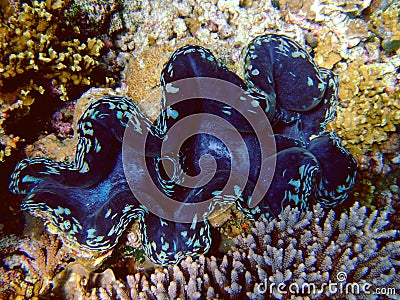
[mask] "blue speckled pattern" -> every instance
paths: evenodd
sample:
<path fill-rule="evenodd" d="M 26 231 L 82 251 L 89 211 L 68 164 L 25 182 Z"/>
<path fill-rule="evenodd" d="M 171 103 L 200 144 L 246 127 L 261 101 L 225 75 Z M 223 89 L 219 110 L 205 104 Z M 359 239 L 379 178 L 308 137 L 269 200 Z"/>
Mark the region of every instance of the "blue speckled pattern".
<path fill-rule="evenodd" d="M 231 167 L 230 153 L 221 140 L 208 134 L 200 133 L 188 139 L 182 144 L 179 160 L 183 171 L 194 176 L 200 171 L 198 161 L 203 154 L 212 154 L 217 163 L 217 171 L 212 181 L 200 189 L 183 187 L 170 180 L 161 166 L 160 146 L 169 129 L 180 120 L 200 112 L 214 114 L 232 123 L 244 139 L 249 155 L 250 171 L 247 183 L 236 191 L 235 206 L 251 219 L 255 220 L 262 216 L 277 216 L 287 204 L 306 210 L 311 203 L 319 202 L 328 207 L 337 206 L 347 198 L 356 176 L 356 163 L 350 153 L 341 146 L 339 138 L 332 132 L 327 131 L 326 124 L 334 118 L 337 99 L 337 80 L 331 71 L 318 67 L 307 52 L 298 44 L 287 37 L 271 34 L 255 38 L 247 48 L 245 56 L 245 75 L 243 80 L 218 61 L 209 50 L 199 46 L 186 46 L 175 51 L 161 73 L 161 83 L 165 92 L 161 105 L 161 113 L 156 122 L 150 122 L 131 99 L 120 97 L 106 97 L 90 106 L 78 123 L 77 133 L 78 137 L 75 160 L 72 164 L 61 163 L 45 158 L 24 159 L 17 165 L 11 177 L 10 190 L 15 193 L 27 194 L 22 203 L 21 208 L 51 224 L 69 245 L 92 251 L 105 251 L 112 248 L 133 220 L 138 220 L 141 241 L 146 254 L 154 263 L 163 265 L 177 263 L 189 255 L 195 256 L 208 252 L 212 242 L 207 215 L 195 218 L 188 224 L 165 220 L 153 214 L 135 198 L 127 183 L 122 163 L 121 143 L 130 119 L 140 135 L 140 128 L 146 127 L 150 133 L 148 140 L 146 161 L 151 175 L 158 188 L 178 201 L 186 203 L 197 202 L 216 196 L 225 184 Z M 168 97 L 172 83 L 179 79 L 208 77 L 226 80 L 246 91 L 252 106 L 260 107 L 273 125 L 277 152 L 262 162 L 261 155 L 262 150 L 250 124 L 236 111 L 219 102 L 204 98 L 192 99 L 169 106 Z M 271 186 L 256 207 L 248 207 L 252 190 L 260 174 L 259 167 L 270 159 L 276 159 L 276 166 Z M 138 171 L 132 166 L 132 174 Z"/>

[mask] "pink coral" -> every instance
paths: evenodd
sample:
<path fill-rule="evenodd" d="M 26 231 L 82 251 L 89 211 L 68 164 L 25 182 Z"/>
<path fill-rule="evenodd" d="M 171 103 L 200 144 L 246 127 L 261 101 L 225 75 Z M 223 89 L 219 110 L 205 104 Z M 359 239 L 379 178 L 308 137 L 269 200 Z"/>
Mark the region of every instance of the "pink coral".
<path fill-rule="evenodd" d="M 61 137 L 65 137 L 72 134 L 73 128 L 72 122 L 73 120 L 73 116 L 75 105 L 74 103 L 70 103 L 68 106 L 54 113 L 51 120 L 51 124 L 52 126 L 56 131 L 57 136 Z"/>

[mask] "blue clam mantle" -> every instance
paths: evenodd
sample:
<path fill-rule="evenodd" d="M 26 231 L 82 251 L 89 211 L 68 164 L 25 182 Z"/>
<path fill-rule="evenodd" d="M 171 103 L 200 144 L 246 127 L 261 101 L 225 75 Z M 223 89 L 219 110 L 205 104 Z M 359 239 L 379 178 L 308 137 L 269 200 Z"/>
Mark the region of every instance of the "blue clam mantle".
<path fill-rule="evenodd" d="M 106 97 L 90 106 L 78 123 L 77 132 L 79 139 L 73 164 L 60 163 L 46 158 L 25 159 L 18 164 L 11 178 L 10 188 L 14 193 L 27 194 L 22 204 L 22 209 L 51 223 L 66 241 L 83 249 L 94 251 L 105 251 L 115 246 L 129 224 L 135 219 L 139 224 L 141 242 L 148 257 L 157 264 L 177 263 L 188 255 L 194 256 L 207 252 L 212 242 L 206 215 L 194 217 L 191 223 L 175 222 L 158 217 L 139 201 L 131 191 L 124 173 L 121 145 L 129 120 L 135 120 L 137 128 L 147 127 L 150 134 L 146 158 L 150 175 L 161 192 L 173 196 L 175 200 L 186 203 L 199 202 L 217 195 L 221 191 L 231 168 L 230 152 L 222 140 L 205 133 L 200 133 L 187 139 L 182 145 L 179 160 L 183 171 L 193 176 L 200 172 L 198 161 L 205 154 L 212 154 L 217 164 L 217 172 L 210 182 L 198 190 L 183 187 L 169 179 L 160 163 L 160 146 L 169 129 L 180 120 L 201 113 L 214 114 L 233 124 L 244 138 L 248 153 L 250 170 L 247 184 L 238 188 L 234 196 L 236 206 L 248 217 L 254 220 L 264 216 L 276 216 L 288 204 L 306 210 L 311 203 L 320 202 L 326 207 L 334 207 L 343 202 L 354 184 L 356 172 L 356 161 L 340 144 L 339 138 L 332 132 L 326 131 L 326 125 L 334 116 L 337 99 L 337 82 L 331 71 L 318 67 L 306 51 L 287 37 L 275 35 L 266 35 L 255 38 L 247 48 L 245 59 L 245 81 L 216 60 L 210 51 L 198 46 L 186 46 L 177 50 L 163 69 L 161 78 L 164 94 L 160 116 L 155 123 L 150 122 L 130 99 L 121 97 Z M 260 164 L 265 163 L 259 157 L 262 150 L 254 132 L 240 114 L 223 103 L 203 98 L 198 98 L 170 105 L 168 99 L 178 91 L 172 83 L 180 79 L 206 77 L 225 80 L 245 91 L 248 97 L 244 102 L 253 107 L 261 107 L 273 128 L 277 152 L 272 156 L 276 163 L 270 187 L 261 201 L 254 207 L 249 207 L 249 198 L 252 194 L 253 185 L 260 175 Z M 130 171 L 135 175 L 135 165 Z"/>

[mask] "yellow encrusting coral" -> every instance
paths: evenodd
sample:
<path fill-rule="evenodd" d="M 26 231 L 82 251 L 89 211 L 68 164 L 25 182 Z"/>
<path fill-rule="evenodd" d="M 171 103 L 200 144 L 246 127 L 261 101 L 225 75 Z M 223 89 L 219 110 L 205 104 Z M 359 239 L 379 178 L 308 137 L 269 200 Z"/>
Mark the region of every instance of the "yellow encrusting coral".
<path fill-rule="evenodd" d="M 363 154 L 372 149 L 372 144 L 378 144 L 388 139 L 388 133 L 396 131 L 396 125 L 400 124 L 400 89 L 398 82 L 400 78 L 396 71 L 400 64 L 400 56 L 394 55 L 385 62 L 384 61 L 365 64 L 364 59 L 360 58 L 350 62 L 347 66 L 347 70 L 339 74 L 340 83 L 339 90 L 339 96 L 342 104 L 337 111 L 337 118 L 334 122 L 334 126 L 339 135 L 342 136 L 347 148 L 354 154 Z"/>
<path fill-rule="evenodd" d="M 325 33 L 321 36 L 324 38 L 318 39 L 317 46 L 315 50 L 315 61 L 319 66 L 327 68 L 332 69 L 334 65 L 342 59 L 340 52 L 340 46 L 342 46 L 338 38 L 331 32 L 325 29 Z"/>
<path fill-rule="evenodd" d="M 22 4 L 19 11 L 12 11 L 0 28 L 0 48 L 1 52 L 0 67 L 1 74 L 0 79 L 0 90 L 6 90 L 7 80 L 16 79 L 22 79 L 16 88 L 19 93 L 15 95 L 27 105 L 31 104 L 33 100 L 31 94 L 32 90 L 36 90 L 42 95 L 47 88 L 35 81 L 34 74 L 38 74 L 45 79 L 49 79 L 51 84 L 60 94 L 61 100 L 68 100 L 67 88 L 73 85 L 90 85 L 90 74 L 98 62 L 95 58 L 100 55 L 100 51 L 104 45 L 102 41 L 95 38 L 82 42 L 77 38 L 63 41 L 56 30 L 60 30 L 58 20 L 59 16 L 51 6 L 54 1 L 47 1 L 42 2 L 34 1 L 30 7 L 26 2 Z M 80 32 L 78 27 L 72 27 L 72 35 L 78 37 Z"/>
<path fill-rule="evenodd" d="M 98 59 L 104 44 L 99 38 L 82 38 L 81 29 L 71 24 L 65 15 L 72 0 L 47 0 L 45 1 L 32 1 L 31 4 L 16 2 L 11 5 L 5 5 L 2 10 L 2 21 L 0 25 L 0 110 L 2 114 L 0 118 L 0 142 L 3 146 L 0 155 L 0 161 L 10 154 L 10 150 L 15 147 L 15 141 L 19 139 L 7 131 L 7 112 L 13 109 L 26 110 L 34 101 L 43 100 L 48 96 L 65 101 L 69 100 L 70 92 L 77 88 L 81 90 L 85 87 L 96 85 L 91 78 L 92 71 L 99 65 Z M 22 104 L 15 108 L 14 103 Z"/>
<path fill-rule="evenodd" d="M 378 11 L 371 16 L 371 23 L 370 21 L 371 28 L 376 34 L 382 38 L 382 48 L 387 51 L 394 51 L 400 48 L 400 3 L 394 0 L 389 6 L 382 10 Z"/>

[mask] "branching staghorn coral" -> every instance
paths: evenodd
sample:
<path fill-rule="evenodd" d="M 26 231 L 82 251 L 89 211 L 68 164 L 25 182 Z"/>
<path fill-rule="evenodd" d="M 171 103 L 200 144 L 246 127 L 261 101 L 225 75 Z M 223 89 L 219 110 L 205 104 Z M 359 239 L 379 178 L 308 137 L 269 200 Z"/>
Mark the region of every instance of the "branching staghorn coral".
<path fill-rule="evenodd" d="M 375 299 L 375 295 L 357 294 L 357 290 L 351 290 L 353 284 L 368 286 L 367 291 L 374 292 L 377 287 L 384 287 L 392 292 L 399 287 L 400 281 L 399 271 L 400 243 L 397 230 L 384 230 L 388 223 L 386 211 L 382 212 L 374 211 L 368 214 L 366 208 L 356 203 L 348 213 L 343 213 L 337 219 L 333 210 L 326 214 L 319 205 L 302 217 L 298 209 L 287 208 L 276 220 L 256 222 L 251 234 L 247 236 L 239 236 L 235 241 L 237 248 L 227 254 L 221 259 L 201 256 L 196 260 L 188 257 L 177 266 L 159 267 L 150 275 L 139 272 L 126 277 L 127 283 L 115 279 L 108 270 L 101 275 L 108 278 L 107 284 L 93 283 L 83 286 L 77 271 L 69 273 L 69 279 L 74 279 L 79 287 L 72 290 L 81 290 L 83 299 L 106 299 L 110 298 L 131 299 L 209 299 L 217 298 L 228 299 L 262 299 L 269 298 L 288 299 L 295 297 L 314 299 L 349 297 L 356 299 Z M 342 283 L 342 290 L 320 289 L 323 284 Z M 61 290 L 61 294 L 66 297 L 71 297 L 71 286 L 64 286 Z M 395 300 L 396 295 L 387 295 Z M 281 294 L 276 288 L 280 285 Z M 345 295 L 347 285 L 349 294 Z M 296 287 L 300 288 L 296 295 Z"/>
<path fill-rule="evenodd" d="M 385 226 L 389 224 L 387 211 L 379 213 L 376 209 L 368 215 L 366 207 L 361 207 L 357 202 L 348 213 L 342 213 L 339 219 L 335 219 L 335 214 L 333 210 L 326 213 L 317 205 L 302 218 L 297 210 L 286 209 L 283 215 L 278 220 L 270 222 L 257 222 L 252 236 L 238 238 L 238 245 L 242 247 L 250 247 L 249 254 L 250 265 L 265 272 L 258 278 L 261 282 L 265 280 L 276 285 L 284 284 L 287 292 L 291 283 L 301 286 L 305 283 L 312 283 L 319 287 L 328 282 L 347 284 L 358 284 L 367 283 L 371 285 L 369 291 L 373 291 L 377 288 L 397 288 L 400 283 L 399 269 L 400 243 L 397 230 L 385 230 Z M 345 296 L 341 292 L 333 293 L 325 290 L 310 296 L 314 298 L 325 295 L 336 298 Z M 273 294 L 278 298 L 284 298 L 283 295 Z"/>

